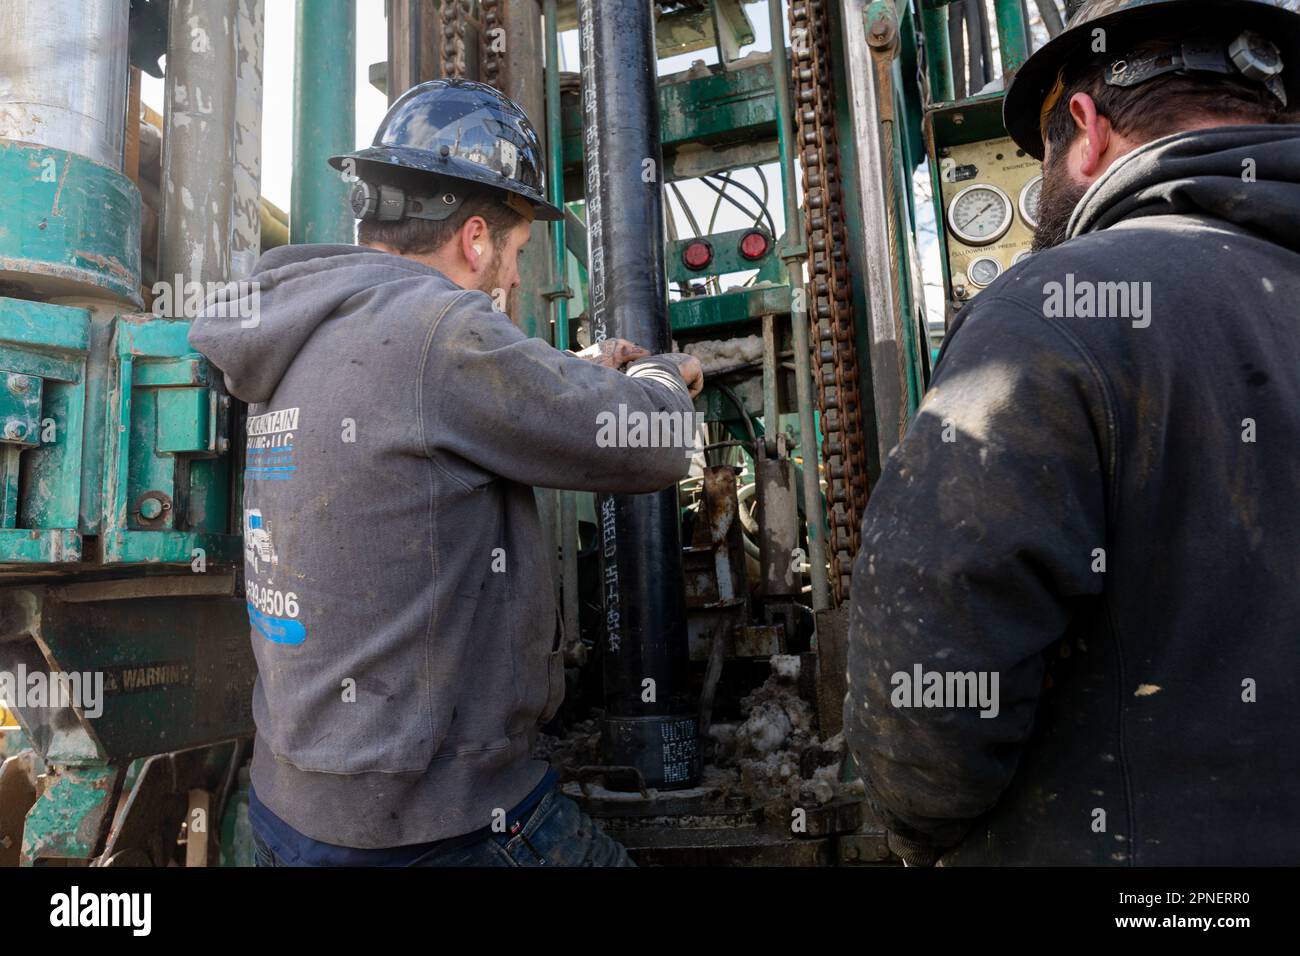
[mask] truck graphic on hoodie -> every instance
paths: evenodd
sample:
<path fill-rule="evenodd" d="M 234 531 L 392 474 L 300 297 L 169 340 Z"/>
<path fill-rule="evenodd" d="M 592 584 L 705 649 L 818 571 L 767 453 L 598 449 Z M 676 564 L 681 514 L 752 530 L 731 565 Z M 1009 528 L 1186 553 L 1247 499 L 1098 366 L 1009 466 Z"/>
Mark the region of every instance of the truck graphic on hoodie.
<path fill-rule="evenodd" d="M 247 509 L 245 513 L 244 532 L 245 557 L 253 567 L 254 573 L 260 573 L 260 565 L 263 561 L 273 567 L 279 562 L 273 546 L 270 531 L 259 509 Z"/>

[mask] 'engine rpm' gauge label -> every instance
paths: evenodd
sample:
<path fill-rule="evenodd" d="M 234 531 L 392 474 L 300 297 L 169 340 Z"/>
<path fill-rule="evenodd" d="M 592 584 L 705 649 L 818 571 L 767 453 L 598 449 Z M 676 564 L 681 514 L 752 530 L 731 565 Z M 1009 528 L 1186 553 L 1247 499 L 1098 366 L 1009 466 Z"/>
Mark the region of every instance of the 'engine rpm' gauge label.
<path fill-rule="evenodd" d="M 963 242 L 969 245 L 985 245 L 993 242 L 1005 234 L 1012 221 L 1012 204 L 1010 198 L 1000 188 L 987 184 L 971 184 L 955 194 L 948 207 L 948 221 L 953 233 Z"/>
<path fill-rule="evenodd" d="M 1038 175 L 1026 183 L 1020 192 L 1018 204 L 1021 217 L 1032 229 L 1037 229 L 1038 223 L 1038 208 L 1042 182 L 1042 176 Z"/>

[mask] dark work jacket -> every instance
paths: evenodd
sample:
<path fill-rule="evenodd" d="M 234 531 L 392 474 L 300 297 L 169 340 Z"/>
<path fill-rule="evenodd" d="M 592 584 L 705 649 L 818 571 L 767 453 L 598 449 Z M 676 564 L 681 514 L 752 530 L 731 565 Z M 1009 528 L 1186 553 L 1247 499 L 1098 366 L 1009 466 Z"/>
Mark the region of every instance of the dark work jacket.
<path fill-rule="evenodd" d="M 869 804 L 921 863 L 942 850 L 941 864 L 1293 864 L 1300 861 L 1300 162 L 1300 126 L 1225 127 L 1166 136 L 1123 157 L 1091 188 L 1074 213 L 1069 240 L 1010 269 L 960 313 L 944 345 L 931 389 L 872 492 L 853 575 L 845 729 L 866 781 Z M 952 696 L 929 708 L 895 693 L 917 664 L 925 672 L 984 675 L 998 680 L 998 714 L 989 718 Z"/>

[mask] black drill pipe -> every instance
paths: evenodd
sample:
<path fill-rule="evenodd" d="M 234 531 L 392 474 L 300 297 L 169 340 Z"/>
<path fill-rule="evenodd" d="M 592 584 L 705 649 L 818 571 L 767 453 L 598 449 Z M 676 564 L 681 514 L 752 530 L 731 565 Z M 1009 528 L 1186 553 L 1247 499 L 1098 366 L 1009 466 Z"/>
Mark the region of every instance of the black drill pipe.
<path fill-rule="evenodd" d="M 624 338 L 657 353 L 672 350 L 664 255 L 663 171 L 653 14 L 646 0 L 579 0 L 589 261 L 589 307 L 595 339 Z M 601 525 L 602 585 L 605 615 L 603 662 L 605 711 L 602 730 L 605 763 L 636 768 L 647 787 L 678 788 L 695 785 L 699 774 L 696 705 L 689 692 L 688 650 L 677 491 L 675 487 L 654 494 L 601 496 L 598 501 Z M 635 775 L 624 785 L 607 776 L 607 786 L 635 786 Z"/>

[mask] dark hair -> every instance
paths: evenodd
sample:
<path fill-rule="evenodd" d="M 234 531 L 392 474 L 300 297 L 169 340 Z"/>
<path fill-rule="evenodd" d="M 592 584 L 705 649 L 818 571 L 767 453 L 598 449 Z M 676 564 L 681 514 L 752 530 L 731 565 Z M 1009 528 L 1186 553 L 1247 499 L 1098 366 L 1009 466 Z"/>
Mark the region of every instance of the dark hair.
<path fill-rule="evenodd" d="M 1094 100 L 1098 113 L 1106 117 L 1117 133 L 1144 142 L 1180 131 L 1191 121 L 1211 117 L 1231 118 L 1262 124 L 1284 122 L 1283 108 L 1261 84 L 1237 77 L 1203 72 L 1184 74 L 1170 72 L 1128 88 L 1107 85 L 1103 78 L 1111 59 L 1095 60 L 1067 66 L 1063 78 L 1063 93 L 1053 107 L 1046 128 L 1046 141 L 1055 151 L 1065 147 L 1073 140 L 1075 128 L 1069 109 L 1069 102 L 1074 93 L 1085 92 Z M 1181 41 L 1171 35 L 1152 39 L 1136 45 L 1125 56 L 1130 59 L 1152 55 Z"/>
<path fill-rule="evenodd" d="M 505 204 L 498 191 L 471 187 L 456 190 L 465 194 L 460 207 L 445 220 L 439 221 L 411 218 L 390 222 L 363 220 L 358 224 L 358 243 L 363 244 L 382 244 L 401 254 L 421 255 L 436 252 L 456 236 L 467 221 L 474 215 L 482 217 L 487 224 L 489 235 L 494 243 L 515 226 L 527 220 Z"/>

